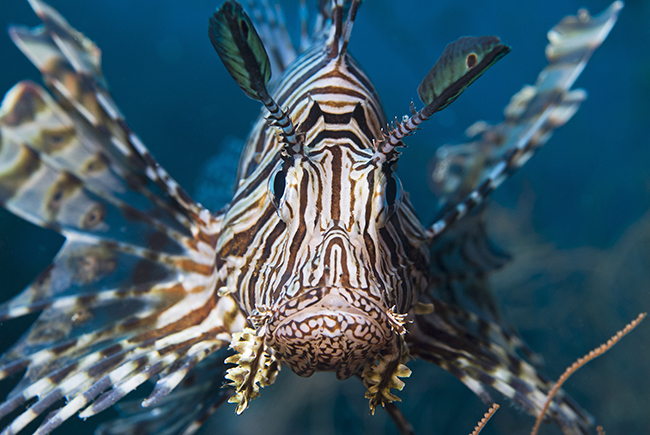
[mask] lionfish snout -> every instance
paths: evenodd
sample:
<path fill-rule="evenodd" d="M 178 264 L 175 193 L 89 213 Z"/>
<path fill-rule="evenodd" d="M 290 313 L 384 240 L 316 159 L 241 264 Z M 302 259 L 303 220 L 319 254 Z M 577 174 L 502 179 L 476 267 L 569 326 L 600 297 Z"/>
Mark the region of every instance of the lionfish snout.
<path fill-rule="evenodd" d="M 321 287 L 312 289 L 286 302 L 275 310 L 267 326 L 265 340 L 276 351 L 283 362 L 297 374 L 304 377 L 310 376 L 316 371 L 335 371 L 338 379 L 346 379 L 356 373 L 368 362 L 372 360 L 397 337 L 388 311 L 384 309 L 375 301 L 364 295 L 361 290 L 352 290 L 334 287 Z"/>

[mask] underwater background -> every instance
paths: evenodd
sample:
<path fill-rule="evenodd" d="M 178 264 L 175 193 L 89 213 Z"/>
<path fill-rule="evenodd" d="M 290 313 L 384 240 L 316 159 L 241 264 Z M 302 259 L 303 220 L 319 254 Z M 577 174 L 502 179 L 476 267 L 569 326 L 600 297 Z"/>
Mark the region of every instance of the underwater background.
<path fill-rule="evenodd" d="M 650 149 L 647 128 L 650 109 L 650 0 L 629 0 L 607 40 L 600 47 L 575 85 L 587 89 L 589 97 L 576 114 L 527 165 L 495 192 L 487 218 L 494 242 L 513 256 L 513 261 L 493 277 L 492 282 L 506 320 L 517 327 L 531 348 L 545 358 L 544 372 L 554 380 L 576 359 L 603 342 L 650 305 Z M 113 95 L 130 124 L 160 162 L 195 198 L 213 209 L 228 201 L 240 145 L 260 110 L 257 102 L 247 99 L 226 72 L 207 38 L 207 21 L 220 0 L 96 1 L 50 0 L 71 25 L 93 39 L 103 51 L 103 69 Z M 610 4 L 606 1 L 427 0 L 365 1 L 357 17 L 349 48 L 375 84 L 389 119 L 407 113 L 410 100 L 417 100 L 416 87 L 447 44 L 463 35 L 497 34 L 513 51 L 476 82 L 462 97 L 426 124 L 407 144 L 398 172 L 423 222 L 431 222 L 436 204 L 428 185 L 428 164 L 438 146 L 466 141 L 462 132 L 476 120 L 499 123 L 509 98 L 525 84 L 532 84 L 543 67 L 546 32 L 562 18 L 585 6 L 595 15 Z M 200 434 L 326 434 L 397 433 L 383 411 L 369 417 L 363 385 L 355 379 L 340 383 L 331 373 L 320 373 L 307 380 L 298 377 L 285 367 L 274 386 L 267 388 L 242 416 L 235 416 L 233 405 L 222 405 Z M 564 388 L 612 435 L 649 434 L 650 430 L 650 320 L 646 322 L 609 352 L 586 366 L 570 379 Z M 420 362 L 411 362 L 412 376 L 407 380 L 400 406 L 419 434 L 467 435 L 488 408 L 461 383 L 439 368 Z M 18 293 L 49 263 L 63 239 L 0 210 L 0 302 Z M 3 33 L 0 37 L 0 94 L 26 77 L 41 83 L 40 74 Z M 497 392 L 492 396 L 502 406 L 482 434 L 528 434 L 534 420 L 516 410 Z M 0 27 L 40 24 L 25 0 L 3 0 L 0 9 Z M 59 433 L 90 434 L 98 423 L 116 415 L 112 410 L 84 423 L 74 417 Z M 16 340 L 28 323 L 23 319 L 0 325 L 0 352 Z M 297 0 L 282 1 L 289 26 L 297 29 Z M 559 434 L 557 427 L 544 424 L 541 434 Z M 11 385 L 0 384 L 1 398 Z"/>

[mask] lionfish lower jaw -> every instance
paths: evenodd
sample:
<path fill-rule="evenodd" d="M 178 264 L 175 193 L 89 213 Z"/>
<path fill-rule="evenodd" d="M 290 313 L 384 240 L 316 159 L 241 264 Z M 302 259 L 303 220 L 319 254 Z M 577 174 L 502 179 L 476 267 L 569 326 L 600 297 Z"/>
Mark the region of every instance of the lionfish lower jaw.
<path fill-rule="evenodd" d="M 235 393 L 228 401 L 237 404 L 236 413 L 241 414 L 252 400 L 259 396 L 261 388 L 272 384 L 277 376 L 282 362 L 298 375 L 305 377 L 311 376 L 315 371 L 335 371 L 338 379 L 346 379 L 356 374 L 360 376 L 367 387 L 366 397 L 370 400 L 370 408 L 374 411 L 375 407 L 399 399 L 390 393 L 390 389 L 401 389 L 405 385 L 398 377 L 408 377 L 411 371 L 403 364 L 408 358 L 408 351 L 402 336 L 404 332 L 403 323 L 405 315 L 395 313 L 394 308 L 387 309 L 368 296 L 368 291 L 335 287 L 320 287 L 304 291 L 300 295 L 288 300 L 273 310 L 261 310 L 248 318 L 256 329 L 248 328 L 232 335 L 231 349 L 236 352 L 224 362 L 236 365 L 228 369 L 225 377 L 229 381 L 225 386 L 234 387 Z"/>
<path fill-rule="evenodd" d="M 361 290 L 353 290 L 337 287 L 319 287 L 307 291 L 285 302 L 276 309 L 264 327 L 265 341 L 275 352 L 279 358 L 297 374 L 304 377 L 310 376 L 316 371 L 335 371 L 338 379 L 346 379 L 361 371 L 363 367 L 387 349 L 394 348 L 394 344 L 400 337 L 395 328 L 395 316 L 391 311 L 381 306 Z"/>

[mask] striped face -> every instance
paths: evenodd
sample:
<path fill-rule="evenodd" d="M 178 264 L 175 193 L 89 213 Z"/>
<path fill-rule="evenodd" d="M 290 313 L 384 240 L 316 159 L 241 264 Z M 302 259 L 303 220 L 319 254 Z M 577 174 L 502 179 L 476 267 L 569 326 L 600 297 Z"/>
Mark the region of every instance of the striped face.
<path fill-rule="evenodd" d="M 270 177 L 268 195 L 285 227 L 275 260 L 280 265 L 286 264 L 290 275 L 280 288 L 273 289 L 281 303 L 273 304 L 266 334 L 268 341 L 300 375 L 310 375 L 316 370 L 336 370 L 340 379 L 349 377 L 390 343 L 393 334 L 390 320 L 387 314 L 397 283 L 382 278 L 391 274 L 389 261 L 380 261 L 391 254 L 383 248 L 380 233 L 400 204 L 399 181 L 389 168 L 372 162 L 372 152 L 365 148 L 359 148 L 352 138 L 341 138 L 325 125 L 312 132 L 314 139 L 307 147 L 307 156 L 282 160 Z M 311 111 L 320 112 L 319 104 L 314 102 Z M 353 120 L 354 111 L 347 116 Z"/>
<path fill-rule="evenodd" d="M 330 60 L 318 53 L 301 60 L 287 72 L 276 93 L 294 123 L 303 146 L 300 153 L 287 153 L 283 144 L 262 118 L 250 136 L 239 170 L 250 175 L 240 180 L 235 199 L 225 217 L 223 234 L 218 247 L 224 260 L 222 267 L 229 291 L 235 294 L 260 331 L 264 331 L 266 342 L 299 375 L 308 376 L 317 370 L 336 370 L 338 378 L 347 378 L 385 349 L 395 345 L 400 327 L 393 314 L 408 311 L 414 299 L 413 288 L 421 288 L 424 272 L 413 265 L 426 265 L 426 251 L 420 249 L 423 231 L 402 191 L 401 183 L 393 171 L 392 164 L 376 157 L 373 141 L 382 137 L 379 128 L 384 118 L 374 92 L 364 75 L 348 57 Z M 321 66 L 313 76 L 303 75 L 296 86 L 297 69 L 308 69 L 315 64 Z M 287 89 L 296 89 L 293 93 L 282 94 Z"/>

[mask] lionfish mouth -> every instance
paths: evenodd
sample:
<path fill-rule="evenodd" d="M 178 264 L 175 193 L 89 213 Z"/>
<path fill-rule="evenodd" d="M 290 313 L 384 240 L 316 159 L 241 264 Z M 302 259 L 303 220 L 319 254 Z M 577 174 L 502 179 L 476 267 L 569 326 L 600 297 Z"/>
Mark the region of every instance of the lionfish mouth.
<path fill-rule="evenodd" d="M 312 289 L 282 304 L 273 314 L 266 329 L 265 340 L 277 353 L 281 360 L 297 374 L 304 377 L 310 376 L 316 371 L 335 371 L 338 379 L 347 379 L 356 373 L 367 363 L 372 360 L 396 338 L 387 309 L 383 309 L 378 303 L 364 295 L 361 290 L 354 290 L 332 287 L 321 287 Z"/>

